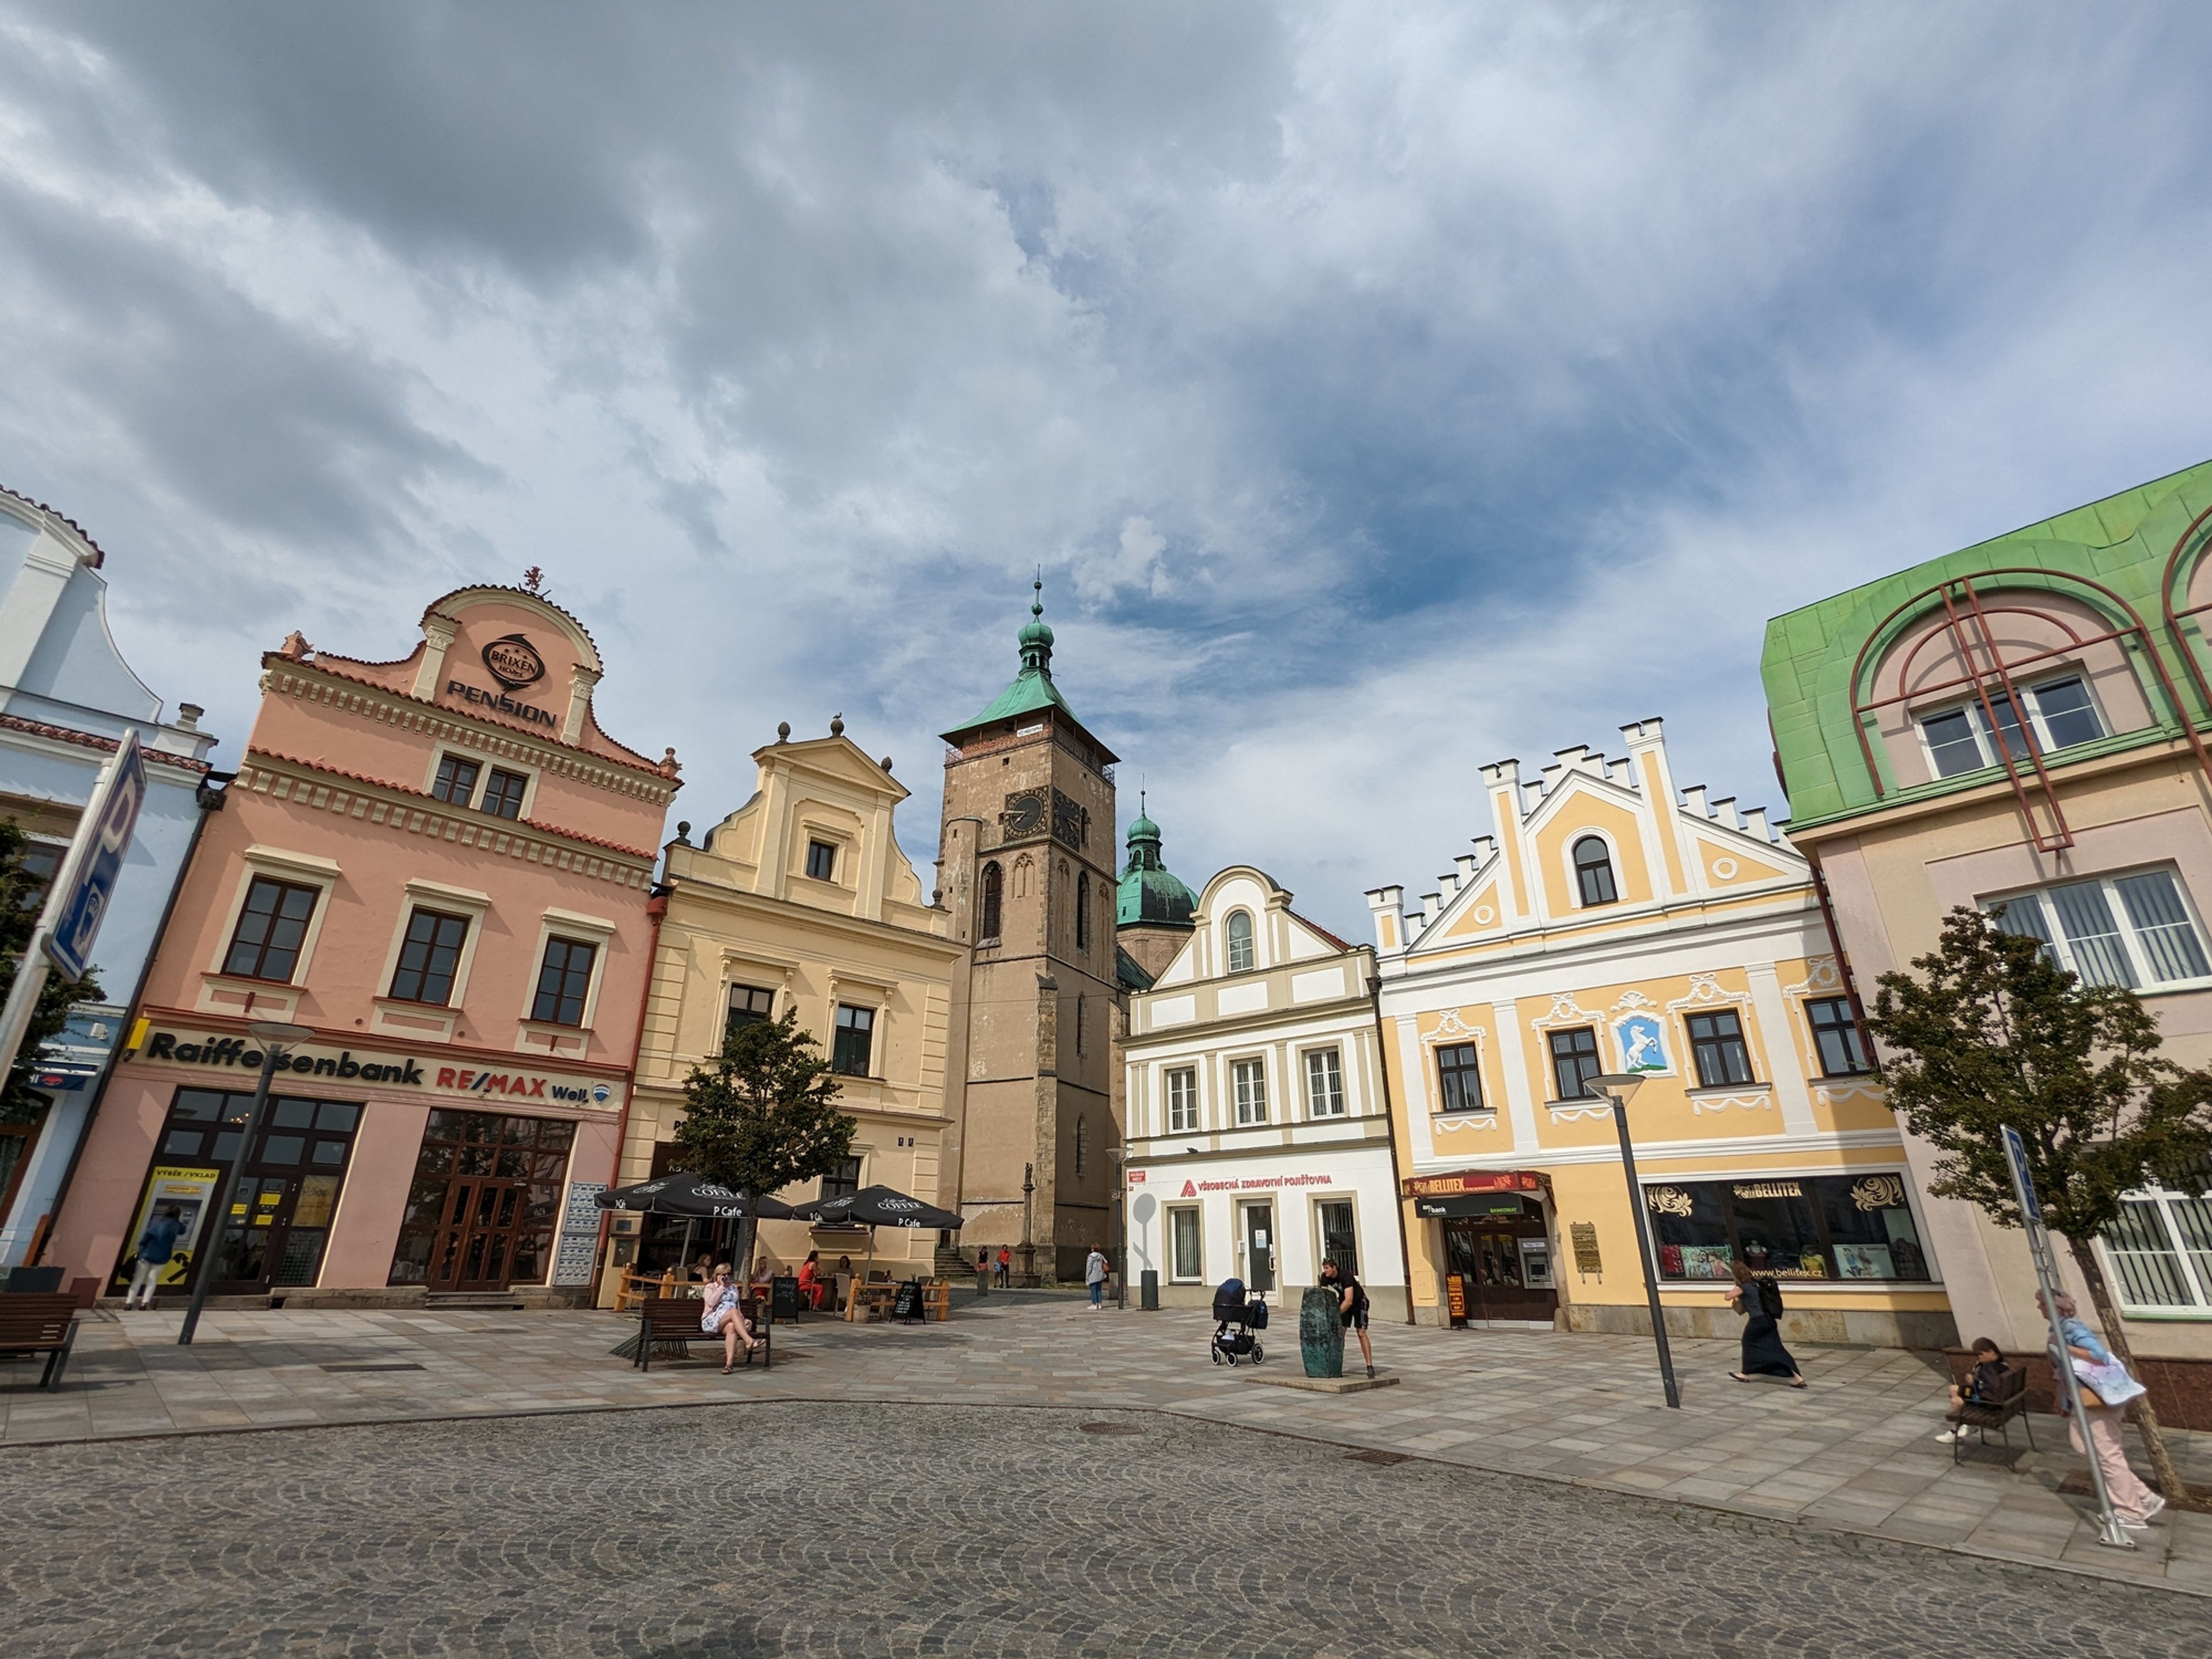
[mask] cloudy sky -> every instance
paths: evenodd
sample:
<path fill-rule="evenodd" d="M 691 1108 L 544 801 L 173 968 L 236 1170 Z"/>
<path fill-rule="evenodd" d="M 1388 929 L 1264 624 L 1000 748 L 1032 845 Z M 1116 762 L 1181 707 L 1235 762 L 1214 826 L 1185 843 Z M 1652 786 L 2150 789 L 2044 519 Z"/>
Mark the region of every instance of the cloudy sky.
<path fill-rule="evenodd" d="M 1065 693 L 1123 761 L 1124 821 L 1144 779 L 1179 874 L 1260 862 L 1320 919 L 1365 935 L 1365 886 L 1425 886 L 1488 822 L 1475 771 L 1667 715 L 1680 778 L 1776 805 L 1755 665 L 1766 617 L 2212 454 L 2211 10 L 2191 6 L 1246 5 L 0 5 L 0 482 L 76 517 L 107 550 L 115 632 L 158 692 L 204 703 L 234 763 L 251 721 L 257 653 L 293 629 L 349 655 L 398 655 L 436 592 L 538 565 L 605 649 L 602 722 L 640 749 L 677 745 L 690 780 L 677 815 L 708 823 L 749 792 L 748 754 L 783 719 L 813 734 L 836 713 L 916 792 L 901 834 L 927 880 L 943 730 L 996 693 L 1040 563 Z"/>

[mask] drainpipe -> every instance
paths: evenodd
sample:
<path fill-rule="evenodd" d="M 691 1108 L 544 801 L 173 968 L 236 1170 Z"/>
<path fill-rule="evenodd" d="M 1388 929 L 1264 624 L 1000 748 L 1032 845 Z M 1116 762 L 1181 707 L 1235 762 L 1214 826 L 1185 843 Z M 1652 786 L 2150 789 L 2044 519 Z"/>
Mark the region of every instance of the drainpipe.
<path fill-rule="evenodd" d="M 627 1130 L 637 1085 L 637 1062 L 641 1048 L 643 1028 L 657 960 L 658 943 L 672 884 L 665 880 L 655 882 L 649 890 L 647 914 L 652 922 L 629 1071 L 630 1079 L 618 1117 L 614 1169 L 611 1172 L 610 1186 L 620 1185 L 620 1163 L 627 1141 Z M 587 1305 L 596 1309 L 606 1267 L 613 1212 L 603 1210 L 595 1256 L 597 1266 L 587 1295 Z M 663 872 L 667 868 L 664 848 Z"/>
<path fill-rule="evenodd" d="M 1842 981 L 1851 1007 L 1862 1045 L 1869 1057 L 1875 1054 L 1873 1044 L 1867 1027 L 1865 1012 L 1848 955 L 1841 941 L 1824 871 L 1818 859 L 1808 851 L 1805 854 L 1813 876 L 1814 884 L 1826 935 L 1834 953 Z"/>
<path fill-rule="evenodd" d="M 1402 1281 L 1407 1299 L 1407 1324 L 1417 1324 L 1411 1293 L 1410 1256 L 1401 1168 L 1395 1132 L 1395 1111 L 1388 1078 L 1386 1038 L 1378 1002 L 1382 981 L 1379 973 L 1370 976 L 1367 984 L 1377 1043 L 1377 1070 L 1381 1083 L 1393 1182 L 1393 1201 L 1398 1211 Z"/>
<path fill-rule="evenodd" d="M 135 1025 L 152 969 L 160 954 L 184 884 L 210 815 L 223 809 L 228 786 L 236 778 L 236 772 L 209 771 L 196 787 L 195 803 L 199 811 L 163 909 L 152 945 L 147 953 L 125 1010 L 124 1034 L 107 1055 L 49 1214 L 58 1223 L 99 1111 L 129 1035 Z M 50 1225 L 42 1231 L 27 1265 L 37 1266 L 55 1229 Z"/>

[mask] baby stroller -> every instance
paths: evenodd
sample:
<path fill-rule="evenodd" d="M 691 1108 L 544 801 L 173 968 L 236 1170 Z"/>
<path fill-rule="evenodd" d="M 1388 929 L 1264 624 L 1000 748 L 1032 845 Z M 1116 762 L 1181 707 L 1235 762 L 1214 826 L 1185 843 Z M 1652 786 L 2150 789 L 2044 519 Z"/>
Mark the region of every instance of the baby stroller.
<path fill-rule="evenodd" d="M 1243 1280 L 1231 1277 L 1218 1288 L 1212 1310 L 1218 1324 L 1209 1346 L 1213 1363 L 1235 1366 L 1241 1358 L 1249 1358 L 1255 1365 L 1264 1360 L 1264 1347 L 1255 1333 L 1267 1327 L 1268 1305 L 1257 1297 L 1248 1299 Z"/>

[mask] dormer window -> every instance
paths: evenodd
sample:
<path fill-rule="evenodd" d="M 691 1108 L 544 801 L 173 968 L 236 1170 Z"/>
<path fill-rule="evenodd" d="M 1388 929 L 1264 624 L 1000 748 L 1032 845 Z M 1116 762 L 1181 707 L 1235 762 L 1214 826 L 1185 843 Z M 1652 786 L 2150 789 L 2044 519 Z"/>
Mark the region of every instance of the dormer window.
<path fill-rule="evenodd" d="M 812 839 L 809 843 L 806 860 L 806 873 L 809 878 L 825 882 L 834 880 L 837 849 L 833 843 Z"/>
<path fill-rule="evenodd" d="M 1227 972 L 1233 973 L 1249 971 L 1253 968 L 1255 960 L 1252 917 L 1249 912 L 1240 909 L 1231 913 L 1226 921 L 1226 945 Z"/>
<path fill-rule="evenodd" d="M 1571 851 L 1582 906 L 1591 907 L 1617 902 L 1619 895 L 1608 847 L 1600 836 L 1587 836 L 1575 842 Z"/>
<path fill-rule="evenodd" d="M 1999 764 L 2008 757 L 2017 763 L 2029 758 L 2029 741 L 2021 730 L 2021 714 L 2012 697 L 2000 687 L 1989 689 L 1986 708 L 1981 697 L 1921 717 L 1919 724 L 1932 769 L 1938 778 L 1948 778 Z M 2022 693 L 2036 746 L 2045 753 L 2098 739 L 2106 735 L 2104 722 L 2081 676 L 2071 674 L 2025 688 Z"/>

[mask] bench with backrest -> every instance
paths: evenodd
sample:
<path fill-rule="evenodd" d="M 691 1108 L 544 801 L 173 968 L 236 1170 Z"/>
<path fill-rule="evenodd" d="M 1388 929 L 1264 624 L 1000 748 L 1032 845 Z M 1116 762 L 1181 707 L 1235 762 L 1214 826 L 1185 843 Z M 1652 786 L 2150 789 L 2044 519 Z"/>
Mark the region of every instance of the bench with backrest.
<path fill-rule="evenodd" d="M 1980 1443 L 1985 1446 L 1987 1434 L 1992 1428 L 2000 1431 L 2005 1445 L 2009 1448 L 2008 1423 L 2016 1417 L 2021 1419 L 2031 1451 L 2034 1449 L 2032 1426 L 2027 1418 L 2027 1369 L 2022 1365 L 2010 1366 L 2000 1382 L 1995 1401 L 1965 1402 L 1952 1415 L 1952 1419 L 1960 1428 L 1977 1430 Z M 1964 1443 L 1963 1434 L 1952 1441 L 1954 1463 L 1960 1461 L 1960 1448 Z"/>
<path fill-rule="evenodd" d="M 17 1292 L 0 1295 L 0 1354 L 44 1353 L 48 1356 L 40 1386 L 48 1391 L 57 1389 L 76 1337 L 76 1297 L 66 1292 L 49 1293 Z"/>
<path fill-rule="evenodd" d="M 654 1297 L 641 1301 L 638 1353 L 633 1362 L 639 1370 L 649 1370 L 651 1358 L 657 1346 L 666 1358 L 671 1348 L 679 1350 L 678 1357 L 691 1358 L 689 1344 L 703 1341 L 720 1348 L 722 1339 L 701 1329 L 702 1302 L 696 1297 Z M 762 1309 L 758 1299 L 741 1297 L 738 1306 L 755 1338 L 764 1370 L 772 1368 L 773 1328 L 761 1318 Z M 744 1353 L 740 1363 L 750 1364 L 754 1354 Z"/>

